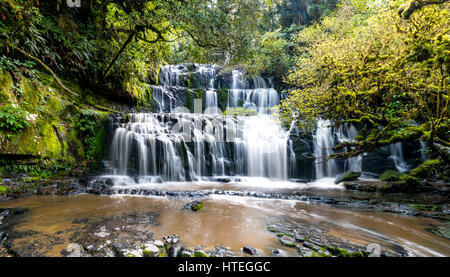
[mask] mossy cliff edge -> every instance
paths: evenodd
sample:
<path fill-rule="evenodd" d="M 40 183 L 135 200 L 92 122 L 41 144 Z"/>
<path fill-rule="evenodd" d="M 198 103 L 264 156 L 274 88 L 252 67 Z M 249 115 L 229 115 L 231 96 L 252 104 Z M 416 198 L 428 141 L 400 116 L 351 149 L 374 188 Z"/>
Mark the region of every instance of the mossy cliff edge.
<path fill-rule="evenodd" d="M 12 73 L 0 69 L 0 174 L 3 178 L 16 177 L 30 177 L 49 178 L 63 176 L 78 176 L 93 173 L 102 166 L 100 162 L 104 155 L 107 144 L 107 122 L 110 113 L 120 111 L 129 111 L 131 107 L 111 101 L 101 92 L 93 92 L 63 79 L 64 84 L 78 95 L 70 94 L 59 86 L 51 76 L 37 71 L 31 76 L 26 76 L 16 73 Z M 151 90 L 147 84 L 133 83 L 128 91 L 138 107 L 152 109 L 152 102 Z"/>

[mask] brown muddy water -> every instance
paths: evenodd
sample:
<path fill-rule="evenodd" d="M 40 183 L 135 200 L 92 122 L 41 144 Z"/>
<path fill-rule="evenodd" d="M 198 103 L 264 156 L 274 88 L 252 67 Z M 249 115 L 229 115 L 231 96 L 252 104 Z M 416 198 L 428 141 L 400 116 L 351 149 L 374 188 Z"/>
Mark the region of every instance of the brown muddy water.
<path fill-rule="evenodd" d="M 36 247 L 40 249 L 40 255 L 51 256 L 62 256 L 61 251 L 67 247 L 74 235 L 84 225 L 80 219 L 91 221 L 111 219 L 132 213 L 155 213 L 156 222 L 139 222 L 133 226 L 142 233 L 153 234 L 152 239 L 159 239 L 168 235 L 177 234 L 184 245 L 193 248 L 201 246 L 205 249 L 212 249 L 218 245 L 227 246 L 238 255 L 243 255 L 241 250 L 244 245 L 250 245 L 258 250 L 259 255 L 272 256 L 272 249 L 281 249 L 281 256 L 299 256 L 295 249 L 281 246 L 275 234 L 266 230 L 267 224 L 278 223 L 302 226 L 302 230 L 312 230 L 316 233 L 328 238 L 336 238 L 354 245 L 365 246 L 376 242 L 384 249 L 403 248 L 409 256 L 450 256 L 450 245 L 449 240 L 435 235 L 429 231 L 430 228 L 447 224 L 439 220 L 421 217 L 411 217 L 387 213 L 363 212 L 335 208 L 324 205 L 291 200 L 263 199 L 235 196 L 213 195 L 203 200 L 205 209 L 198 213 L 183 209 L 184 205 L 193 200 L 150 196 L 100 196 L 83 194 L 73 196 L 36 196 L 15 200 L 4 205 L 5 208 L 28 208 L 28 212 L 20 216 L 18 221 L 13 226 L 13 231 L 25 234 L 21 238 L 17 238 L 14 243 L 23 247 Z M 122 222 L 116 226 L 120 229 L 126 228 Z"/>

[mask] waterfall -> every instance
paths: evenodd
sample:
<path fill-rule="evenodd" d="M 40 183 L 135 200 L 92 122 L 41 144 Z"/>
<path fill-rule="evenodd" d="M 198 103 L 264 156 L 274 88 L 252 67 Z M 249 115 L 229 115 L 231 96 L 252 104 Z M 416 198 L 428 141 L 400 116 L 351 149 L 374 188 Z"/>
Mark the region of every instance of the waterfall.
<path fill-rule="evenodd" d="M 280 101 L 279 93 L 273 88 L 269 87 L 265 79 L 261 77 L 251 79 L 251 82 L 241 82 L 242 73 L 236 70 L 232 71 L 232 83 L 230 91 L 228 103 L 228 107 L 232 108 L 235 107 L 242 107 L 248 109 L 253 109 L 257 111 L 263 115 L 271 112 L 267 109 L 276 106 Z"/>
<path fill-rule="evenodd" d="M 191 64 L 190 65 L 172 65 L 163 67 L 160 72 L 158 85 L 152 86 L 153 98 L 157 104 L 157 113 L 138 113 L 112 118 L 112 124 L 114 131 L 110 153 L 110 159 L 118 175 L 136 176 L 141 182 L 156 181 L 194 181 L 207 179 L 216 176 L 239 176 L 264 177 L 273 180 L 287 180 L 289 165 L 296 158 L 289 137 L 290 130 L 284 130 L 278 119 L 272 115 L 269 109 L 279 104 L 279 94 L 271 85 L 270 79 L 260 77 L 243 81 L 243 74 L 237 70 L 233 71 L 228 97 L 228 108 L 241 107 L 258 111 L 257 116 L 223 116 L 219 111 L 215 84 L 218 77 L 216 66 Z M 186 91 L 188 84 L 190 88 L 204 89 L 205 112 L 202 114 L 180 113 L 176 108 L 183 104 L 179 95 Z"/>
<path fill-rule="evenodd" d="M 339 168 L 337 161 L 333 159 L 326 161 L 327 157 L 334 153 L 333 148 L 336 144 L 355 140 L 358 132 L 354 126 L 350 124 L 343 124 L 337 128 L 333 126 L 332 122 L 328 120 L 323 120 L 319 119 L 317 122 L 317 126 L 314 138 L 314 155 L 316 158 L 315 170 L 317 179 L 328 177 L 334 177 L 343 172 L 350 170 L 360 172 L 362 169 L 362 160 L 363 156 L 359 155 L 345 160 L 343 168 Z"/>
<path fill-rule="evenodd" d="M 314 138 L 314 154 L 317 160 L 315 166 L 316 174 L 316 178 L 318 179 L 326 177 L 334 176 L 338 173 L 337 170 L 336 161 L 333 159 L 326 161 L 326 158 L 333 153 L 332 149 L 335 144 L 335 142 L 332 130 L 330 126 L 331 122 L 328 120 L 318 120 L 316 132 Z"/>
<path fill-rule="evenodd" d="M 357 129 L 351 124 L 342 124 L 338 129 L 336 132 L 336 135 L 338 139 L 339 143 L 354 141 L 358 133 Z M 362 155 L 358 155 L 358 156 L 346 159 L 345 162 L 344 167 L 344 171 L 348 171 L 349 170 L 359 172 L 361 172 L 362 168 L 362 160 L 363 156 Z"/>
<path fill-rule="evenodd" d="M 213 77 L 210 81 L 208 90 L 206 90 L 205 101 L 205 113 L 210 113 L 214 114 L 218 113 L 218 107 L 217 94 L 214 88 L 214 79 Z"/>
<path fill-rule="evenodd" d="M 409 170 L 410 168 L 404 157 L 403 152 L 403 147 L 401 142 L 400 142 L 393 144 L 389 145 L 389 150 L 390 154 L 391 154 L 389 158 L 393 160 L 396 168 L 399 172 L 405 172 Z"/>

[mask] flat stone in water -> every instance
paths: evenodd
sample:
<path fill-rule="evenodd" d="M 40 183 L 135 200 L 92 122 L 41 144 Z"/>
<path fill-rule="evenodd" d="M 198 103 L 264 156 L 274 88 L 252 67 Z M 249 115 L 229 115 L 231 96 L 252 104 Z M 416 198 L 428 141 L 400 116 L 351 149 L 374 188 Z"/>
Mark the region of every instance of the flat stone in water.
<path fill-rule="evenodd" d="M 282 236 L 280 239 L 280 241 L 283 245 L 291 247 L 295 247 L 295 239 L 291 237 L 287 236 Z"/>

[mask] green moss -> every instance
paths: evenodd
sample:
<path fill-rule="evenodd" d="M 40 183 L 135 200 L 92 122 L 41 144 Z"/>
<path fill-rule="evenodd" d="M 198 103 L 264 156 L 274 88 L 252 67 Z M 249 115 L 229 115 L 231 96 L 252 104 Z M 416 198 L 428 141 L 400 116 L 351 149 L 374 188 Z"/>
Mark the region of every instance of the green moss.
<path fill-rule="evenodd" d="M 6 194 L 7 190 L 7 187 L 5 186 L 0 186 L 0 194 Z"/>
<path fill-rule="evenodd" d="M 83 144 L 82 143 L 78 138 L 78 132 L 75 130 L 71 130 L 68 135 L 67 138 L 67 142 L 69 146 L 70 144 L 70 149 L 76 157 L 77 158 L 81 158 L 85 157 L 85 153 Z"/>
<path fill-rule="evenodd" d="M 423 162 L 423 163 L 411 171 L 409 175 L 413 177 L 422 178 L 426 178 L 434 176 L 438 175 L 437 174 L 438 169 L 442 162 L 438 159 L 434 159 L 436 160 L 431 160 Z"/>
<path fill-rule="evenodd" d="M 321 250 L 323 251 L 313 251 L 311 258 L 312 257 L 332 257 L 332 256 L 328 251 L 328 254 L 326 250 Z"/>
<path fill-rule="evenodd" d="M 397 171 L 391 170 L 386 170 L 379 176 L 379 180 L 385 182 L 394 181 L 398 181 L 402 179 L 405 175 L 406 174 Z"/>
<path fill-rule="evenodd" d="M 204 206 L 203 202 L 197 201 L 199 202 L 197 202 L 193 204 L 192 203 L 191 209 L 196 212 L 200 212 L 204 210 Z"/>
<path fill-rule="evenodd" d="M 228 104 L 229 90 L 225 88 L 221 89 L 217 89 L 216 92 L 217 96 L 218 106 L 222 111 L 226 111 Z"/>
<path fill-rule="evenodd" d="M 336 178 L 335 183 L 338 184 L 342 182 L 349 181 L 353 181 L 357 179 L 361 176 L 361 172 L 349 171 L 346 172 Z"/>
<path fill-rule="evenodd" d="M 252 116 L 257 115 L 257 112 L 255 110 L 251 109 L 247 109 L 239 107 L 235 108 L 230 108 L 224 111 L 223 114 L 223 115 L 230 116 Z"/>
<path fill-rule="evenodd" d="M 206 91 L 203 89 L 194 89 L 195 95 L 195 99 L 201 99 L 202 101 L 202 111 L 204 111 L 206 107 Z"/>
<path fill-rule="evenodd" d="M 266 228 L 268 231 L 276 233 L 280 231 L 276 228 L 276 227 L 272 225 L 268 225 Z"/>
<path fill-rule="evenodd" d="M 191 112 L 193 112 L 194 99 L 193 95 L 193 91 L 189 90 L 188 90 L 186 94 L 187 100 L 186 98 L 186 103 L 185 105 L 187 109 Z"/>
<path fill-rule="evenodd" d="M 197 249 L 194 253 L 194 257 L 208 257 L 206 253 L 203 251 L 197 251 Z"/>
<path fill-rule="evenodd" d="M 417 210 L 422 211 L 440 212 L 443 210 L 441 206 L 435 205 L 416 204 L 410 204 L 410 208 L 411 207 Z"/>
<path fill-rule="evenodd" d="M 328 246 L 327 249 L 333 256 L 342 257 L 365 257 L 364 253 L 362 251 L 352 252 L 345 249 L 340 248 L 336 247 Z"/>

